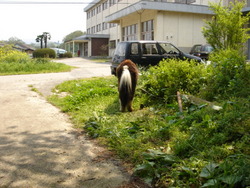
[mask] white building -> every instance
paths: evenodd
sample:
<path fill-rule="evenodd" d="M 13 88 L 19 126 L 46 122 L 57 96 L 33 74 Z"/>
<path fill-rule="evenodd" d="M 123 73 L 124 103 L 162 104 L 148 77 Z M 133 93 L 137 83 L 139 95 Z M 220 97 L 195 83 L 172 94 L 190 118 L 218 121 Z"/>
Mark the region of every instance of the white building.
<path fill-rule="evenodd" d="M 208 9 L 209 2 L 215 2 L 219 4 L 220 0 L 93 0 L 84 10 L 87 14 L 87 34 L 72 40 L 78 43 L 81 52 L 81 56 L 111 56 L 116 46 L 119 41 L 136 40 L 150 40 L 167 41 L 171 42 L 182 50 L 188 53 L 194 44 L 205 44 L 206 41 L 202 34 L 202 28 L 204 25 L 204 20 L 210 19 L 212 16 L 212 12 Z M 230 0 L 223 0 L 223 4 L 227 5 Z"/>

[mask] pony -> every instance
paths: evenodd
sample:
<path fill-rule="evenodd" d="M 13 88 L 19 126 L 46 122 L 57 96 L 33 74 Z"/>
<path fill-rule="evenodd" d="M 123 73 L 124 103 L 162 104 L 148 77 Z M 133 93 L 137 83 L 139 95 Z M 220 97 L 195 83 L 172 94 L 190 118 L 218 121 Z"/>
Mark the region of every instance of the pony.
<path fill-rule="evenodd" d="M 132 107 L 132 103 L 134 96 L 138 78 L 138 70 L 136 65 L 130 60 L 127 59 L 120 63 L 121 64 L 117 67 L 116 74 L 118 78 L 118 87 L 120 103 L 120 110 L 123 112 L 125 112 L 126 108 L 129 112 L 132 112 L 133 111 Z"/>

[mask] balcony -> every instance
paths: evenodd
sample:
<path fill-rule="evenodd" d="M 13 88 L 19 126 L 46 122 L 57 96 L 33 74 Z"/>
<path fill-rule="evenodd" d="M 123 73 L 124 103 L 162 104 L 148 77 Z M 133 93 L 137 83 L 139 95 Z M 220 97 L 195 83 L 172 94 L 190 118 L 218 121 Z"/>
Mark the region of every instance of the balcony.
<path fill-rule="evenodd" d="M 215 1 L 213 0 L 142 0 L 140 1 L 144 1 L 159 2 L 171 3 L 184 4 L 192 4 L 199 5 L 203 5 L 207 6 L 209 3 L 210 2 Z"/>

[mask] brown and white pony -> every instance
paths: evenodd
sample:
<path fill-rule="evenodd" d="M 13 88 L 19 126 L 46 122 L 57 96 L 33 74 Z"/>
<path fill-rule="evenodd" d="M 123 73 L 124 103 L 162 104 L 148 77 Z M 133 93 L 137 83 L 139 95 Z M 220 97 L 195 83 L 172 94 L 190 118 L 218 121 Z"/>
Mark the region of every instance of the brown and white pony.
<path fill-rule="evenodd" d="M 117 67 L 116 74 L 118 78 L 118 85 L 120 104 L 120 110 L 125 113 L 126 107 L 129 112 L 132 112 L 132 102 L 134 97 L 135 91 L 136 86 L 138 78 L 138 70 L 136 65 L 130 60 L 125 60 Z"/>

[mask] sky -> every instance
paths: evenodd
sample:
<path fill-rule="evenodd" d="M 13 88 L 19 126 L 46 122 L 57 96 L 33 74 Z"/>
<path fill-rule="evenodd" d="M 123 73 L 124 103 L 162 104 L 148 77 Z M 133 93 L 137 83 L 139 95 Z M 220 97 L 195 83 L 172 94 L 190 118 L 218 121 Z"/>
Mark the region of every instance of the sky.
<path fill-rule="evenodd" d="M 49 32 L 51 35 L 51 42 L 62 42 L 63 38 L 67 35 L 77 30 L 86 31 L 86 14 L 83 9 L 93 0 L 0 0 L 0 40 L 7 40 L 11 37 L 16 37 L 20 39 L 28 44 L 32 43 L 36 43 L 35 38 L 45 32 Z"/>

